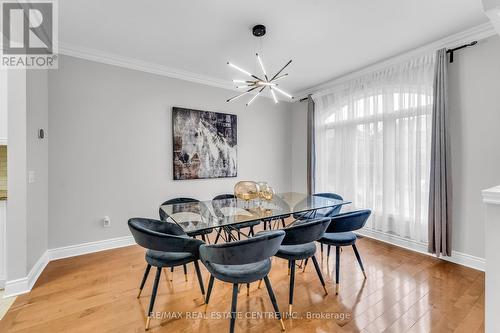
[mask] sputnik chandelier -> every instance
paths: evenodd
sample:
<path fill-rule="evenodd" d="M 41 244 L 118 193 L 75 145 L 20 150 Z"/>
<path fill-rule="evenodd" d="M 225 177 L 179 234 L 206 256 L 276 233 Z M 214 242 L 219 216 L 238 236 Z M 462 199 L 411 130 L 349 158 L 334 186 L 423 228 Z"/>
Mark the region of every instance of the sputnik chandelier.
<path fill-rule="evenodd" d="M 268 86 L 275 103 L 278 103 L 275 92 L 282 94 L 288 98 L 293 99 L 291 95 L 278 87 L 278 81 L 288 76 L 289 73 L 281 74 L 284 70 L 293 60 L 288 61 L 276 74 L 269 79 L 261 58 L 257 52 L 256 54 L 257 60 L 264 76 L 264 79 L 247 71 L 236 65 L 230 62 L 227 62 L 228 65 L 251 78 L 246 80 L 239 79 L 233 80 L 234 83 L 241 84 L 235 87 L 239 89 L 247 88 L 249 89 L 227 100 L 228 103 L 250 93 L 255 90 L 259 89 L 255 95 L 247 102 L 246 106 L 249 106 Z M 266 29 L 264 25 L 255 25 L 252 30 L 254 37 L 261 37 L 265 35 Z"/>

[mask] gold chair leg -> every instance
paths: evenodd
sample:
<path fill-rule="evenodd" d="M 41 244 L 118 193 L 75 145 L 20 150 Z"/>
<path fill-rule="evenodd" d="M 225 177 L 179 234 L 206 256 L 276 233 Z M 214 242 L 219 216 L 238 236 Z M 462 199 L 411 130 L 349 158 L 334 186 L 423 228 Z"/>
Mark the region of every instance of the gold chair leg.
<path fill-rule="evenodd" d="M 263 279 L 259 280 L 258 289 L 260 289 L 261 288 L 262 280 Z"/>
<path fill-rule="evenodd" d="M 282 319 L 280 319 L 281 330 L 284 331 L 285 331 L 285 328 L 284 323 Z"/>
<path fill-rule="evenodd" d="M 328 295 L 328 290 L 327 292 L 326 286 L 323 286 L 324 292 L 325 290 L 325 295 Z"/>
<path fill-rule="evenodd" d="M 146 323 L 146 328 L 144 329 L 149 330 L 150 323 L 150 319 L 152 319 L 148 316 Z"/>
<path fill-rule="evenodd" d="M 139 289 L 139 291 L 137 297 L 139 299 L 142 292 L 142 289 Z"/>
<path fill-rule="evenodd" d="M 247 284 L 247 296 L 250 296 L 249 286 L 251 285 Z"/>
<path fill-rule="evenodd" d="M 336 295 L 338 295 L 340 287 L 340 285 L 338 282 L 336 285 Z"/>
<path fill-rule="evenodd" d="M 188 282 L 188 278 L 187 273 L 184 274 L 185 278 L 185 282 Z"/>
<path fill-rule="evenodd" d="M 289 310 L 288 308 L 289 312 L 288 310 L 290 317 L 292 316 L 293 306 L 292 304 L 289 304 Z"/>

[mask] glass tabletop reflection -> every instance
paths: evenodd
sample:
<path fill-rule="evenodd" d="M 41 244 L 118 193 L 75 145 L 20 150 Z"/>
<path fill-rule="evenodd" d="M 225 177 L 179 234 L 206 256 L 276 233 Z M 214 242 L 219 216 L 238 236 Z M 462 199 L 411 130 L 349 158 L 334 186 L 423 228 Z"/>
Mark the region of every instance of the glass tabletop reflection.
<path fill-rule="evenodd" d="M 349 204 L 351 202 L 292 192 L 276 194 L 270 201 L 259 199 L 247 201 L 235 198 L 187 203 L 170 204 L 161 206 L 167 217 L 167 221 L 175 222 L 184 229 L 185 232 L 194 232 L 208 229 L 217 228 L 248 222 L 262 220 L 269 220 L 298 213 L 313 212 L 321 210 L 326 210 L 333 207 Z"/>

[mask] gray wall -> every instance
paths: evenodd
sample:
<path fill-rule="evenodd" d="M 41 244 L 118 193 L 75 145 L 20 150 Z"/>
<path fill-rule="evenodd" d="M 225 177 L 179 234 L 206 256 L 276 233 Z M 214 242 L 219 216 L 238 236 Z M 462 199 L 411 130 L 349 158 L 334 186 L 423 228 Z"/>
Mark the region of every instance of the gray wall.
<path fill-rule="evenodd" d="M 292 161 L 291 178 L 292 176 L 292 190 L 295 192 L 307 193 L 307 112 L 308 102 L 305 101 L 293 103 L 291 113 L 291 129 L 292 137 L 291 141 L 292 149 L 291 155 Z"/>
<path fill-rule="evenodd" d="M 484 245 L 485 238 L 484 229 L 484 209 L 481 198 L 481 190 L 500 184 L 500 76 L 500 37 L 494 36 L 479 42 L 477 46 L 461 51 L 456 54 L 454 63 L 449 65 L 449 92 L 451 137 L 452 145 L 453 208 L 453 250 L 481 258 L 485 258 Z M 292 154 L 292 161 L 294 161 L 293 184 L 299 188 L 306 182 L 306 163 L 306 150 L 306 146 L 296 142 Z M 306 141 L 307 103 L 295 103 L 293 107 L 293 132 L 296 137 Z"/>
<path fill-rule="evenodd" d="M 36 262 L 47 249 L 48 243 L 48 138 L 42 140 L 38 139 L 38 128 L 48 129 L 48 75 L 47 70 L 31 70 L 27 72 L 27 126 L 26 138 L 27 150 L 27 172 L 34 172 L 35 177 L 34 182 L 27 184 L 27 267 L 28 272 Z"/>
<path fill-rule="evenodd" d="M 49 159 L 49 249 L 58 247 L 130 235 L 126 223 L 127 219 L 134 216 L 157 217 L 159 204 L 166 199 L 179 196 L 188 196 L 207 200 L 217 194 L 231 192 L 235 183 L 240 180 L 266 180 L 279 191 L 290 191 L 290 144 L 291 104 L 283 102 L 276 105 L 268 98 L 259 98 L 247 110 L 244 106 L 245 98 L 229 104 L 224 101 L 235 92 L 74 58 L 63 56 L 59 59 L 59 69 L 49 72 L 49 132 L 50 136 Z M 171 109 L 176 106 L 238 114 L 238 178 L 188 181 L 172 181 L 172 152 Z M 100 223 L 104 216 L 111 216 L 111 228 L 103 228 Z"/>
<path fill-rule="evenodd" d="M 9 70 L 7 76 L 8 139 L 8 193 L 6 234 L 8 235 L 7 240 L 7 280 L 13 280 L 27 276 L 27 271 L 26 220 L 27 197 L 26 130 L 26 72 L 23 70 Z"/>
<path fill-rule="evenodd" d="M 476 46 L 465 50 L 458 53 L 453 64 L 449 64 L 450 121 L 452 146 L 453 204 L 453 250 L 484 258 L 485 254 L 484 243 L 485 238 L 484 231 L 484 208 L 481 198 L 481 190 L 500 184 L 500 76 L 500 36 L 494 36 L 482 41 Z"/>

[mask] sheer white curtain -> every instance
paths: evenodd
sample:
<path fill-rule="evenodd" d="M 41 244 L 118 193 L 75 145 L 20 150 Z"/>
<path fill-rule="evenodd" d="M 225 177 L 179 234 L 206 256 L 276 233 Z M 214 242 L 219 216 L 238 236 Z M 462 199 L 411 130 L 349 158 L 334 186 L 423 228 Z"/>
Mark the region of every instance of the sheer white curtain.
<path fill-rule="evenodd" d="M 427 219 L 430 160 L 432 98 L 433 94 L 433 78 L 435 57 L 432 53 L 410 61 L 368 74 L 336 87 L 320 95 L 313 96 L 315 104 L 315 192 L 334 192 L 353 202 L 352 209 L 367 208 L 372 209 L 372 216 L 367 224 L 368 228 L 421 242 L 427 243 Z"/>

